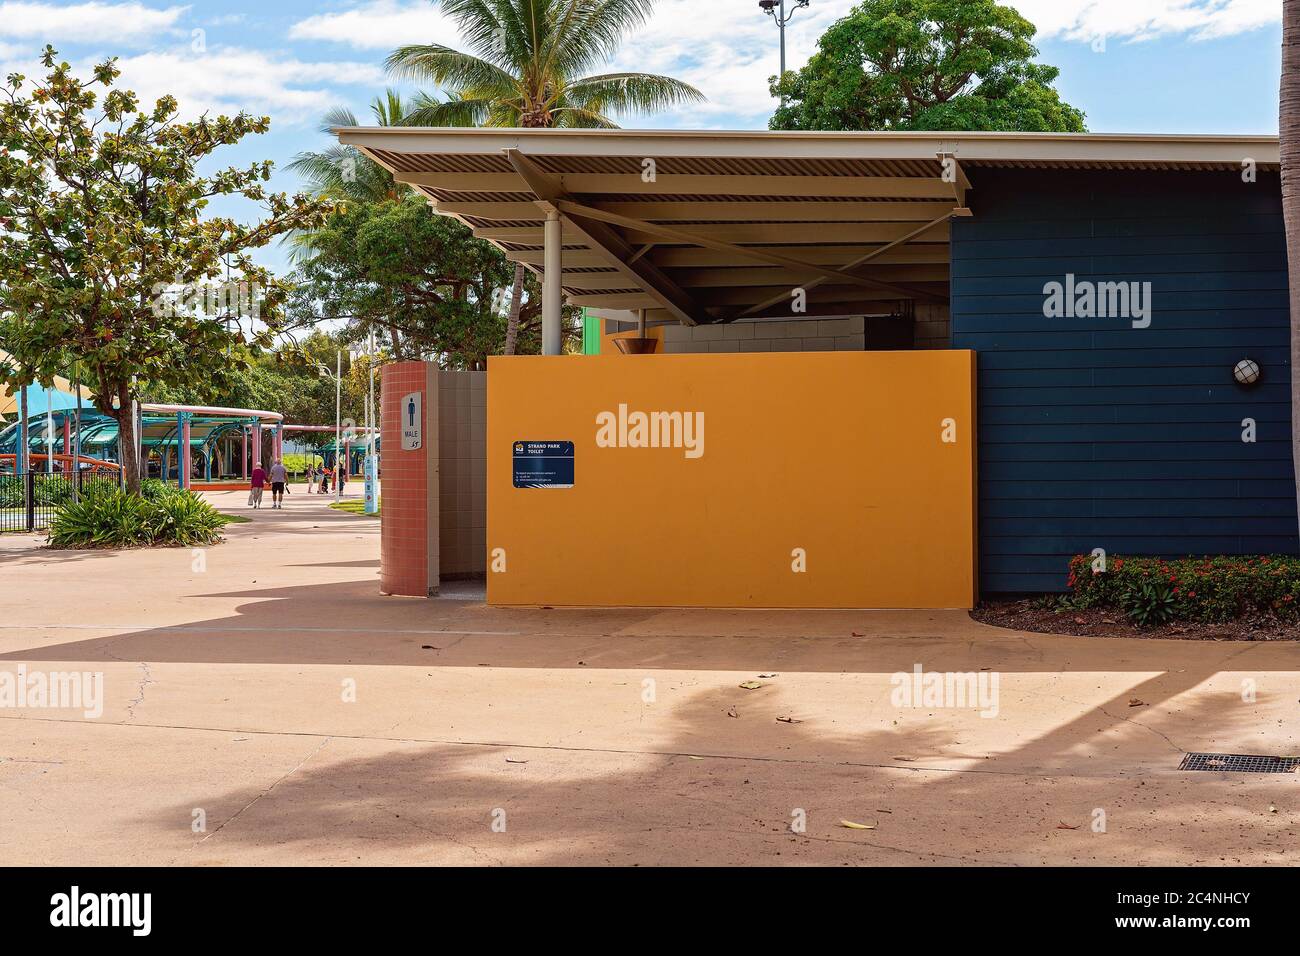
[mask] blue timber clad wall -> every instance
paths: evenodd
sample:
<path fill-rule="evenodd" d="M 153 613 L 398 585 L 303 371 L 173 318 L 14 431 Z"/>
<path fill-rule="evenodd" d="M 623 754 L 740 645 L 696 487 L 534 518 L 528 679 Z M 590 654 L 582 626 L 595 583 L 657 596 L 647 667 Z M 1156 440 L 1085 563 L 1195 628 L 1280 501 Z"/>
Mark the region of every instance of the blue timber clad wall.
<path fill-rule="evenodd" d="M 1239 172 L 1094 172 L 974 169 L 970 171 L 972 218 L 954 220 L 952 232 L 952 345 L 978 351 L 979 511 L 982 590 L 986 593 L 1064 591 L 1069 557 L 1103 547 L 1109 555 L 1152 555 L 1297 553 L 1293 470 L 1290 451 L 1288 302 L 1284 235 L 1278 175 L 1260 172 L 1256 184 L 1243 183 Z M 1064 281 L 1068 272 L 1077 280 L 1152 282 L 1151 327 L 1140 330 L 1123 318 L 1046 318 L 1044 284 Z M 1260 362 L 1264 380 L 1252 390 L 1235 384 L 1231 368 L 1245 356 Z M 1242 442 L 1244 418 L 1257 421 L 1257 442 Z"/>

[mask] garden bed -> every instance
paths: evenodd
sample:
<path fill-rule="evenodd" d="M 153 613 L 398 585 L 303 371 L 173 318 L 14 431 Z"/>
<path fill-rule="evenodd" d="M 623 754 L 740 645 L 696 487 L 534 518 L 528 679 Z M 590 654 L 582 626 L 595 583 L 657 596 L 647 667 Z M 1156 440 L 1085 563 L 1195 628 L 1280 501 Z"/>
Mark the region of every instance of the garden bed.
<path fill-rule="evenodd" d="M 1223 623 L 1176 622 L 1143 629 L 1126 620 L 1122 613 L 1111 610 L 1095 608 L 1080 609 L 1048 605 L 1051 599 L 1034 598 L 1022 600 L 982 602 L 970 615 L 983 624 L 1032 632 L 1096 637 L 1228 641 L 1300 641 L 1300 624 L 1282 621 L 1268 616 L 1247 617 Z"/>
<path fill-rule="evenodd" d="M 983 604 L 972 613 L 975 619 L 988 624 L 1040 632 L 1098 636 L 1247 641 L 1300 640 L 1300 557 L 1276 555 L 1166 558 L 1105 556 L 1100 550 L 1092 555 L 1078 555 L 1071 560 L 1067 582 L 1069 594 Z"/>

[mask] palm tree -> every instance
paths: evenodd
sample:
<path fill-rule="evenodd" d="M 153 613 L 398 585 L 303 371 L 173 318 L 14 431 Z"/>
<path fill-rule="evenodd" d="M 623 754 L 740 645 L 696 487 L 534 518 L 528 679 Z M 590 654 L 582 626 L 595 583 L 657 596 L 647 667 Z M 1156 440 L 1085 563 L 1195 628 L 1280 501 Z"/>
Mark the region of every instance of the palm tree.
<path fill-rule="evenodd" d="M 1279 130 L 1282 202 L 1288 253 L 1291 377 L 1291 428 L 1293 451 L 1293 466 L 1297 483 L 1297 506 L 1300 511 L 1300 0 L 1284 0 Z"/>
<path fill-rule="evenodd" d="M 422 93 L 404 124 L 423 126 L 454 126 L 615 128 L 610 113 L 652 112 L 705 99 L 694 87 L 667 76 L 642 73 L 583 74 L 610 59 L 625 35 L 646 21 L 655 0 L 442 0 L 442 10 L 455 21 L 472 54 L 437 44 L 408 45 L 395 50 L 387 59 L 388 70 L 399 77 L 433 84 L 452 95 L 444 102 Z M 524 278 L 524 266 L 517 262 L 507 327 L 506 354 L 513 354 Z"/>
<path fill-rule="evenodd" d="M 364 202 L 398 198 L 406 188 L 396 183 L 388 171 L 353 148 L 335 144 L 323 150 L 298 153 L 286 168 L 304 177 L 316 193 L 337 199 Z M 371 104 L 371 111 L 377 126 L 418 125 L 405 122 L 406 110 L 399 93 L 389 88 L 384 96 L 376 97 Z M 325 113 L 320 128 L 327 136 L 335 127 L 355 127 L 361 125 L 351 109 L 337 107 Z"/>

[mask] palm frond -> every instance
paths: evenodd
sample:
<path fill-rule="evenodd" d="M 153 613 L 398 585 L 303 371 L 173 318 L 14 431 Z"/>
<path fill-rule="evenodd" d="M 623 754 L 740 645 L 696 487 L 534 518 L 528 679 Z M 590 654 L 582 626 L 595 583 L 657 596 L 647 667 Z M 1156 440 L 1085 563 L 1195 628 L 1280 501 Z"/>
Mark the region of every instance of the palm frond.
<path fill-rule="evenodd" d="M 644 24 L 652 14 L 655 0 L 567 0 L 575 9 L 577 15 L 561 37 L 557 36 L 557 46 L 547 66 L 549 71 L 562 76 L 576 76 L 614 57 L 626 36 Z"/>
<path fill-rule="evenodd" d="M 608 129 L 615 129 L 619 126 L 610 118 L 594 110 L 575 106 L 557 108 L 552 111 L 556 127 L 563 128 Z"/>
<path fill-rule="evenodd" d="M 436 44 L 405 45 L 394 51 L 386 60 L 386 69 L 394 76 L 419 82 L 430 82 L 448 90 L 473 92 L 488 91 L 504 93 L 515 88 L 516 80 L 511 74 L 484 59 Z"/>
<path fill-rule="evenodd" d="M 335 107 L 326 112 L 321 120 L 320 132 L 329 135 L 334 127 L 355 127 L 360 125 L 355 114 L 349 109 L 345 107 Z"/>
<path fill-rule="evenodd" d="M 411 111 L 402 119 L 401 126 L 470 127 L 484 125 L 496 100 L 458 98 L 442 101 L 422 93 L 416 100 Z"/>
<path fill-rule="evenodd" d="M 680 105 L 703 102 L 705 98 L 697 88 L 676 79 L 661 75 L 638 73 L 616 73 L 581 78 L 568 85 L 564 90 L 565 100 L 572 104 L 615 113 L 638 112 L 658 112 Z"/>

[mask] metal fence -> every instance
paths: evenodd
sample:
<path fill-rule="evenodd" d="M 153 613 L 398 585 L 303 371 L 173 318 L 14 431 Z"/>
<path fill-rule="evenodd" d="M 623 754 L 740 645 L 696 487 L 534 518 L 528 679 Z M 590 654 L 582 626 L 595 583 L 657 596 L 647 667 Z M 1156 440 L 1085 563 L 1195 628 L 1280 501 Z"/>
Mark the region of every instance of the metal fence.
<path fill-rule="evenodd" d="M 0 532 L 27 532 L 48 529 L 58 508 L 85 494 L 94 494 L 98 489 L 119 487 L 120 478 L 114 474 L 80 472 L 75 475 L 71 473 L 24 472 L 20 473 L 0 473 Z"/>

